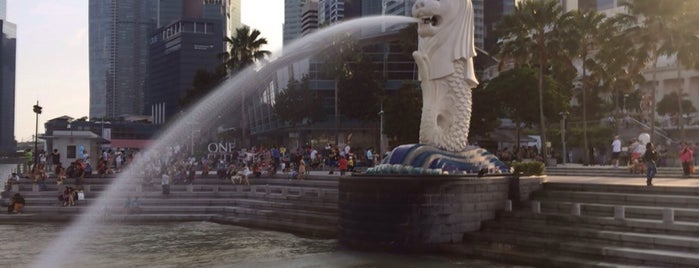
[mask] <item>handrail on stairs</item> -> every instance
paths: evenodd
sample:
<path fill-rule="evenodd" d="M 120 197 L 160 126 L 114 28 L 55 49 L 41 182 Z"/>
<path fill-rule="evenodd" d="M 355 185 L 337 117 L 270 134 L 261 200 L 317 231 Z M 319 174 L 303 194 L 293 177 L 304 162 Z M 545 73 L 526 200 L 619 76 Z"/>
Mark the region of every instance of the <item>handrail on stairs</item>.
<path fill-rule="evenodd" d="M 650 126 L 633 118 L 634 117 L 627 116 L 627 117 L 623 119 L 626 120 L 636 124 L 646 129 L 651 130 Z M 675 143 L 674 139 L 668 137 L 666 132 L 661 129 L 656 127 L 654 132 L 658 135 L 666 139 L 672 143 Z"/>

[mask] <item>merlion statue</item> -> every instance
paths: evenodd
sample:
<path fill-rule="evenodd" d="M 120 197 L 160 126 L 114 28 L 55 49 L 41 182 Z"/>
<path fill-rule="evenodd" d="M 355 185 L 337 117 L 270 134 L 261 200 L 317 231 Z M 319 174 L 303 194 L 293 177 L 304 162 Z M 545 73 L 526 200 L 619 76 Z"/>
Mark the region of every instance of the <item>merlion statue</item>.
<path fill-rule="evenodd" d="M 449 175 L 511 173 L 511 168 L 484 149 L 468 145 L 468 135 L 470 124 L 472 104 L 472 89 L 478 85 L 473 66 L 473 58 L 476 54 L 474 43 L 474 22 L 473 9 L 471 0 L 418 0 L 413 7 L 413 16 L 418 19 L 418 49 L 413 55 L 418 66 L 423 96 L 423 104 L 419 138 L 419 144 L 409 144 L 397 146 L 378 166 L 367 169 L 366 173 L 370 175 L 400 174 L 415 175 Z"/>
<path fill-rule="evenodd" d="M 471 0 L 418 0 L 413 6 L 412 15 L 420 20 L 418 24 L 418 50 L 412 53 L 418 66 L 423 95 L 423 105 L 419 136 L 420 143 L 432 145 L 451 152 L 462 152 L 468 149 L 468 134 L 471 116 L 472 98 L 471 89 L 478 85 L 473 66 L 473 58 L 476 54 L 474 42 L 474 22 L 473 9 Z"/>

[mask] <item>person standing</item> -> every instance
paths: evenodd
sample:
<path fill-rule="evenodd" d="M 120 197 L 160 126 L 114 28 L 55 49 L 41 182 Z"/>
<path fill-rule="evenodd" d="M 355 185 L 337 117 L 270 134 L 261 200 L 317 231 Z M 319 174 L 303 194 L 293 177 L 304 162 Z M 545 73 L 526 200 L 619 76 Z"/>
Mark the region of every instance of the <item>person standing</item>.
<path fill-rule="evenodd" d="M 344 176 L 346 171 L 347 171 L 348 162 L 345 156 L 340 156 L 338 163 L 339 168 L 340 172 L 340 176 Z"/>
<path fill-rule="evenodd" d="M 615 135 L 612 144 L 612 160 L 614 164 L 614 168 L 617 168 L 619 165 L 619 158 L 621 151 L 621 142 L 618 135 Z"/>
<path fill-rule="evenodd" d="M 298 180 L 304 180 L 306 174 L 306 170 L 305 161 L 302 159 L 300 159 L 298 163 Z"/>
<path fill-rule="evenodd" d="M 60 165 L 60 154 L 57 149 L 53 149 L 52 153 L 51 154 L 51 161 L 52 165 L 50 168 L 52 169 L 59 165 Z"/>
<path fill-rule="evenodd" d="M 681 147 L 679 153 L 679 157 L 682 165 L 683 171 L 683 177 L 689 177 L 690 175 L 690 169 L 693 164 L 693 151 L 685 142 L 681 142 Z"/>
<path fill-rule="evenodd" d="M 645 162 L 647 167 L 646 170 L 647 186 L 653 186 L 652 181 L 653 178 L 656 174 L 656 162 L 658 157 L 658 153 L 656 152 L 654 147 L 652 143 L 650 142 L 646 144 L 646 148 L 645 152 L 642 157 L 643 161 Z"/>
<path fill-rule="evenodd" d="M 161 179 L 162 193 L 164 195 L 169 195 L 170 191 L 170 177 L 169 172 L 164 172 L 162 175 Z"/>
<path fill-rule="evenodd" d="M 370 147 L 366 150 L 365 154 L 367 165 L 367 167 L 373 167 L 374 165 L 374 158 L 372 150 L 374 148 Z"/>

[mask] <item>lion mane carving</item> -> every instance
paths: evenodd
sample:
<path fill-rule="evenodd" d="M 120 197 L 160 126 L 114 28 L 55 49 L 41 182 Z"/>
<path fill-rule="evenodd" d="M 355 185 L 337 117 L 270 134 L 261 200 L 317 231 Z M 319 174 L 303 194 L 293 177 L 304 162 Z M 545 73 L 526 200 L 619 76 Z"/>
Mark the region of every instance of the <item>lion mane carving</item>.
<path fill-rule="evenodd" d="M 412 16 L 419 19 L 418 28 L 418 50 L 412 54 L 418 66 L 423 96 L 423 104 L 420 128 L 420 143 L 432 145 L 450 152 L 462 152 L 468 150 L 468 134 L 471 116 L 472 98 L 471 89 L 478 85 L 473 68 L 473 58 L 476 54 L 473 36 L 474 32 L 474 21 L 472 4 L 471 0 L 419 0 L 413 5 Z"/>

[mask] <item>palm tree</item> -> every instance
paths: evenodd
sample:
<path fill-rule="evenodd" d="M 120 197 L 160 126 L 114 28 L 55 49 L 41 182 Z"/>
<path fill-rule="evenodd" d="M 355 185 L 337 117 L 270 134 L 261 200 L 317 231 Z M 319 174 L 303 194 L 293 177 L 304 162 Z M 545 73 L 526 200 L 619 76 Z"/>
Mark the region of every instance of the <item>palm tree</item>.
<path fill-rule="evenodd" d="M 589 147 L 587 128 L 587 92 L 591 86 L 599 84 L 598 82 L 592 80 L 588 74 L 590 65 L 595 63 L 592 57 L 599 48 L 599 40 L 605 36 L 610 34 L 601 26 L 606 17 L 604 14 L 593 11 L 584 11 L 576 10 L 565 14 L 561 27 L 561 37 L 559 40 L 569 56 L 573 56 L 573 60 L 579 60 L 581 63 L 581 69 L 582 73 L 579 79 L 582 100 L 583 144 L 586 151 Z M 589 154 L 585 154 L 585 163 L 590 164 Z"/>
<path fill-rule="evenodd" d="M 267 39 L 261 36 L 261 32 L 255 29 L 251 30 L 248 26 L 243 26 L 236 29 L 236 33 L 235 37 L 225 37 L 224 40 L 230 47 L 229 51 L 221 54 L 220 57 L 224 60 L 223 65 L 229 74 L 236 73 L 244 68 L 268 57 L 271 53 L 270 51 L 261 49 L 263 45 L 267 44 Z"/>
<path fill-rule="evenodd" d="M 251 30 L 248 26 L 243 26 L 236 29 L 236 34 L 234 38 L 226 37 L 223 39 L 230 47 L 229 51 L 221 54 L 219 56 L 223 61 L 222 65 L 217 69 L 225 69 L 229 75 L 235 74 L 256 62 L 260 61 L 269 56 L 271 52 L 267 50 L 263 50 L 262 46 L 268 43 L 267 42 L 266 38 L 262 37 L 260 31 L 255 29 Z M 242 110 L 241 115 L 243 141 L 246 141 L 246 127 L 247 122 L 246 117 L 246 105 L 241 105 Z M 244 103 L 245 97 L 245 91 L 243 91 L 241 100 L 242 99 Z"/>
<path fill-rule="evenodd" d="M 626 22 L 626 33 L 627 37 L 632 38 L 637 46 L 636 48 L 644 52 L 647 60 L 652 67 L 652 83 L 650 101 L 649 117 L 651 141 L 653 141 L 655 136 L 655 115 L 657 80 L 657 65 L 658 59 L 663 52 L 663 47 L 669 38 L 668 26 L 669 20 L 679 14 L 684 5 L 679 1 L 673 1 L 672 5 L 664 1 L 650 0 L 631 0 L 623 3 L 622 6 L 626 7 L 628 13 L 618 15 L 619 19 Z"/>
<path fill-rule="evenodd" d="M 521 61 L 530 59 L 528 55 L 532 55 L 536 58 L 538 67 L 539 125 L 542 145 L 540 149 L 542 157 L 547 158 L 546 151 L 546 123 L 544 115 L 543 93 L 544 91 L 544 76 L 548 66 L 549 54 L 558 50 L 552 48 L 558 25 L 562 17 L 562 9 L 558 1 L 550 0 L 542 1 L 528 1 L 517 6 L 512 14 L 505 16 L 498 26 L 498 30 L 501 34 L 502 40 L 499 53 L 501 58 L 505 58 L 516 59 L 516 64 Z"/>
<path fill-rule="evenodd" d="M 684 67 L 695 69 L 699 63 L 699 38 L 695 26 L 699 21 L 699 15 L 696 9 L 699 8 L 699 4 L 693 1 L 683 1 L 680 5 L 686 5 L 681 10 L 677 17 L 673 18 L 669 21 L 670 27 L 669 33 L 669 38 L 665 44 L 664 48 L 664 54 L 670 55 L 674 55 L 676 59 L 677 77 L 678 81 L 677 96 L 677 103 L 678 107 L 677 120 L 680 131 L 681 140 L 685 140 L 686 136 L 683 115 L 683 98 L 685 94 L 683 94 L 682 71 Z"/>
<path fill-rule="evenodd" d="M 617 18 L 610 18 L 602 22 L 600 26 L 605 34 L 601 35 L 599 40 L 600 47 L 593 56 L 594 60 L 590 62 L 590 68 L 593 72 L 598 77 L 601 89 L 612 92 L 614 108 L 617 113 L 620 113 L 619 103 L 619 99 L 622 94 L 632 93 L 634 84 L 641 84 L 645 82 L 645 78 L 640 74 L 645 66 L 644 62 L 646 58 L 644 52 L 635 48 L 632 38 L 628 38 L 625 32 L 622 31 L 621 24 Z"/>

